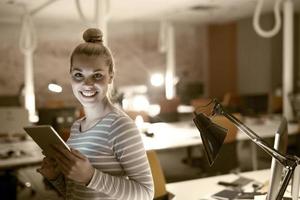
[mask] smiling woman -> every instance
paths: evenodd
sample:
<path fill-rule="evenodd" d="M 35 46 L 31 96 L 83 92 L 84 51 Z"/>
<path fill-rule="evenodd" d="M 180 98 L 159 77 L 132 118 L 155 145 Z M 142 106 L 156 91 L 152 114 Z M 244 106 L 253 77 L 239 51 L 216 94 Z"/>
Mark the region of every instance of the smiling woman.
<path fill-rule="evenodd" d="M 75 96 L 82 105 L 84 110 L 85 116 L 75 122 L 72 127 L 70 136 L 66 143 L 71 147 L 71 152 L 67 151 L 59 147 L 53 147 L 54 153 L 51 157 L 46 157 L 43 162 L 41 168 L 37 170 L 49 180 L 60 193 L 67 199 L 112 199 L 149 200 L 153 198 L 154 193 L 152 176 L 148 161 L 140 134 L 134 122 L 123 112 L 112 105 L 107 94 L 114 77 L 114 65 L 112 56 L 108 48 L 103 45 L 102 40 L 102 32 L 98 29 L 88 29 L 83 35 L 85 42 L 76 47 L 71 56 L 71 63 L 70 72 L 72 89 Z"/>

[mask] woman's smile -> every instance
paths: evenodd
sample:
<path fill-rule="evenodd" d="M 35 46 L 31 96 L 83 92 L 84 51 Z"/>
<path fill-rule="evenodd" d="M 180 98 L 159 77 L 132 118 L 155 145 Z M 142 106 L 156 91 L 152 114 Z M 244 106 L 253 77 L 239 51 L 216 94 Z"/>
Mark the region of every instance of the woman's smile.
<path fill-rule="evenodd" d="M 88 98 L 96 96 L 98 93 L 97 91 L 85 90 L 84 91 L 80 91 L 80 94 L 83 96 Z"/>

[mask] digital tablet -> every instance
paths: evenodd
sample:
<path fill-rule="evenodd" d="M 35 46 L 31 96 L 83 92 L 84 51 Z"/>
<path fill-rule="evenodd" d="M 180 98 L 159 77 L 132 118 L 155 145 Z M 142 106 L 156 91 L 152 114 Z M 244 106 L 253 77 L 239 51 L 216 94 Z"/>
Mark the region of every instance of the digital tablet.
<path fill-rule="evenodd" d="M 220 200 L 231 200 L 236 198 L 240 192 L 238 191 L 231 190 L 225 189 L 223 190 L 222 190 L 212 195 L 213 198 Z"/>
<path fill-rule="evenodd" d="M 50 156 L 54 154 L 51 153 L 52 150 L 50 145 L 59 145 L 63 146 L 70 151 L 70 148 L 59 135 L 52 126 L 48 125 L 39 125 L 35 126 L 32 126 L 24 127 L 24 129 L 27 133 L 38 145 L 43 151 L 43 153 L 47 156 L 52 157 Z"/>

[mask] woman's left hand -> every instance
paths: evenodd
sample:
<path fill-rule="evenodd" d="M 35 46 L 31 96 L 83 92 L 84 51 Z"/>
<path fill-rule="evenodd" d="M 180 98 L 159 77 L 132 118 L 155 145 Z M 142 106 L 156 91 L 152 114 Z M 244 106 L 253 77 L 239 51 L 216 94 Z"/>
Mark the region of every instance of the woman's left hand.
<path fill-rule="evenodd" d="M 94 168 L 89 161 L 87 157 L 86 157 L 81 153 L 77 150 L 71 148 L 71 152 L 59 146 L 52 146 L 53 150 L 55 154 L 54 158 L 65 177 L 69 179 L 85 185 L 87 185 L 90 181 L 94 173 Z"/>

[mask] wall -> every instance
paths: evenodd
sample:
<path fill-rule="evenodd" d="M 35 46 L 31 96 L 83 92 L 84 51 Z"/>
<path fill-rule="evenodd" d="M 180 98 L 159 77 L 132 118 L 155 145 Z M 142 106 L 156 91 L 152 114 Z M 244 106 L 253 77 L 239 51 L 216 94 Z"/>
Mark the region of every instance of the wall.
<path fill-rule="evenodd" d="M 78 105 L 74 99 L 69 84 L 69 56 L 76 45 L 82 41 L 82 32 L 87 28 L 80 23 L 66 22 L 57 22 L 53 23 L 36 21 L 36 27 L 38 38 L 38 44 L 34 58 L 34 74 L 36 98 L 38 106 L 44 106 L 49 101 L 62 101 L 66 105 Z M 116 87 L 127 85 L 144 84 L 149 84 L 149 75 L 153 72 L 164 72 L 165 68 L 165 55 L 158 52 L 158 33 L 159 27 L 158 23 L 152 22 L 124 22 L 109 24 L 108 30 L 108 44 L 114 56 L 116 65 L 116 76 L 115 83 Z M 21 23 L 7 23 L 1 22 L 0 41 L 0 95 L 16 94 L 24 81 L 23 57 L 18 47 L 18 43 Z M 177 66 L 176 73 L 179 76 L 182 71 L 186 70 L 190 72 L 188 78 L 190 80 L 202 81 L 203 77 L 203 53 L 205 48 L 202 43 L 197 41 L 203 41 L 204 29 L 197 26 L 185 24 L 175 24 L 176 46 L 176 62 Z M 47 85 L 52 79 L 63 86 L 63 93 L 59 94 L 50 93 L 47 89 Z"/>
<path fill-rule="evenodd" d="M 243 94 L 249 94 L 262 93 L 269 92 L 271 85 L 271 47 L 271 39 L 266 39 L 261 37 L 256 34 L 253 28 L 252 23 L 252 18 L 245 19 L 239 20 L 237 24 L 238 28 L 237 38 L 238 59 L 237 58 L 238 66 L 238 93 Z M 265 17 L 261 19 L 264 29 L 269 24 L 271 19 L 269 17 L 265 18 Z"/>
<path fill-rule="evenodd" d="M 222 99 L 225 94 L 229 92 L 232 93 L 236 93 L 237 77 L 237 61 L 236 63 L 237 58 L 236 45 L 237 47 L 236 36 L 236 23 L 227 23 L 220 25 L 210 25 L 208 28 L 208 51 L 209 53 L 208 58 L 209 82 L 209 96 L 218 98 Z"/>
<path fill-rule="evenodd" d="M 255 32 L 252 23 L 252 18 L 247 18 L 238 21 L 238 66 L 239 88 L 238 90 L 240 94 L 250 94 L 275 92 L 276 89 L 282 87 L 282 77 L 283 69 L 282 71 L 283 61 L 283 35 L 282 26 L 279 32 L 273 38 L 263 38 Z M 294 28 L 294 73 L 295 91 L 299 91 L 299 87 L 300 71 L 299 58 L 300 60 L 299 47 L 300 49 L 299 32 L 300 32 L 299 13 L 295 13 Z M 274 19 L 272 14 L 266 14 L 261 17 L 261 23 L 264 30 L 269 30 L 273 27 Z M 255 82 L 255 84 L 248 84 Z"/>

